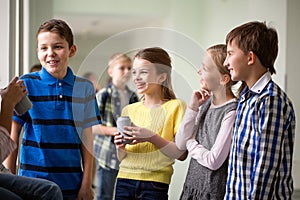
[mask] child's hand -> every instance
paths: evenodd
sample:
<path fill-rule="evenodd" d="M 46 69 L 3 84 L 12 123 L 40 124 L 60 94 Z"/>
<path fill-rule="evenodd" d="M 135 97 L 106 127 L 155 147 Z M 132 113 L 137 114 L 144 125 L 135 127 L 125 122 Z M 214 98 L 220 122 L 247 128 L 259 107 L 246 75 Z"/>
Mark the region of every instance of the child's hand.
<path fill-rule="evenodd" d="M 79 191 L 78 196 L 78 200 L 93 200 L 94 198 L 94 192 L 91 186 L 82 186 Z"/>
<path fill-rule="evenodd" d="M 124 149 L 125 148 L 125 144 L 123 142 L 123 136 L 118 132 L 117 131 L 114 135 L 114 143 L 118 149 L 119 148 Z"/>
<path fill-rule="evenodd" d="M 6 101 L 11 103 L 14 106 L 25 96 L 27 95 L 26 87 L 23 84 L 23 80 L 18 80 L 18 77 L 14 77 L 10 82 L 8 86 L 4 89 L 2 89 L 0 93 L 3 100 L 7 100 Z"/>
<path fill-rule="evenodd" d="M 116 146 L 117 152 L 117 156 L 119 161 L 121 161 L 125 158 L 127 154 L 125 149 L 125 145 L 126 145 L 124 142 L 124 136 L 123 136 L 118 132 L 116 132 L 114 137 L 114 142 Z"/>
<path fill-rule="evenodd" d="M 199 89 L 201 90 L 197 90 L 193 92 L 192 96 L 190 101 L 189 108 L 195 111 L 198 111 L 200 105 L 201 106 L 210 96 L 210 92 L 206 89 Z"/>
<path fill-rule="evenodd" d="M 149 141 L 152 136 L 156 135 L 156 133 L 155 133 L 150 130 L 145 128 L 139 127 L 133 124 L 134 125 L 130 127 L 126 127 L 125 125 L 125 129 L 124 133 L 125 133 L 132 136 L 133 137 L 125 137 L 125 139 L 133 139 L 133 142 L 130 144 L 136 144 L 142 142 Z"/>

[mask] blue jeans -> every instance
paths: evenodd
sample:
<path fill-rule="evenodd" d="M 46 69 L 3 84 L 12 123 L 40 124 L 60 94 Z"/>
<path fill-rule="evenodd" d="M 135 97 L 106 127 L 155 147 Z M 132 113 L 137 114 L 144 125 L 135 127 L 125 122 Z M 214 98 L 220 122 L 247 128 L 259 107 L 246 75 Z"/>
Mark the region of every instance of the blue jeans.
<path fill-rule="evenodd" d="M 118 177 L 117 181 L 116 190 L 115 200 L 168 200 L 168 193 L 169 185 L 164 183 L 157 182 L 151 181 L 143 181 L 127 179 L 119 179 Z"/>
<path fill-rule="evenodd" d="M 118 170 L 112 169 L 105 169 L 99 166 L 97 170 L 98 185 L 97 194 L 97 200 L 112 200 L 114 195 L 115 184 L 117 175 L 118 174 Z"/>
<path fill-rule="evenodd" d="M 32 178 L 22 176 L 18 176 L 13 174 L 4 174 L 0 173 L 0 198 L 4 197 L 4 195 L 6 195 L 4 199 L 13 199 L 48 200 L 61 200 L 63 199 L 61 190 L 60 189 L 58 185 L 50 181 L 44 179 Z"/>

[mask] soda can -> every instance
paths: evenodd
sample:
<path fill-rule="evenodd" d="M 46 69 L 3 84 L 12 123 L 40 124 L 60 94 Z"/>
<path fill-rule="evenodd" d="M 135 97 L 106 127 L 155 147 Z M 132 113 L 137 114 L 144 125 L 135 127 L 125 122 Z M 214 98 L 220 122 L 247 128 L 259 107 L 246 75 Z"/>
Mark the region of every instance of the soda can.
<path fill-rule="evenodd" d="M 129 116 L 120 116 L 122 117 L 118 117 L 117 122 L 117 128 L 119 133 L 123 136 L 129 137 L 131 136 L 123 132 L 124 128 L 124 126 L 131 126 L 131 118 L 130 120 Z M 129 140 L 123 139 L 123 143 L 126 144 L 128 144 L 132 142 L 132 140 Z"/>
<path fill-rule="evenodd" d="M 28 97 L 29 96 L 25 96 L 20 100 L 21 101 L 16 104 L 14 109 L 17 114 L 18 115 L 22 115 L 30 109 L 32 108 L 32 104 Z"/>

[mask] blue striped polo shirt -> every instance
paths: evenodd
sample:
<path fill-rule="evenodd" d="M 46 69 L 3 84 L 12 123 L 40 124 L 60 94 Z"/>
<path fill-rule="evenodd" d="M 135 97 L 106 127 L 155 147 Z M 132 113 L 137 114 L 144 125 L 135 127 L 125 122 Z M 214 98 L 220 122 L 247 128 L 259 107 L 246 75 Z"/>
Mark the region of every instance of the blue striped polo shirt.
<path fill-rule="evenodd" d="M 28 91 L 28 96 L 32 102 L 33 106 L 28 112 L 21 116 L 14 115 L 13 119 L 24 126 L 24 133 L 20 153 L 20 164 L 19 175 L 33 177 L 43 178 L 57 183 L 63 191 L 64 197 L 77 195 L 80 188 L 83 174 L 81 162 L 82 158 L 80 149 L 82 144 L 81 139 L 82 130 L 91 126 L 101 123 L 99 111 L 95 97 L 94 89 L 92 83 L 86 79 L 75 76 L 69 67 L 66 76 L 63 80 L 59 80 L 50 75 L 43 67 L 41 71 L 24 75 L 19 78 L 23 79 Z"/>

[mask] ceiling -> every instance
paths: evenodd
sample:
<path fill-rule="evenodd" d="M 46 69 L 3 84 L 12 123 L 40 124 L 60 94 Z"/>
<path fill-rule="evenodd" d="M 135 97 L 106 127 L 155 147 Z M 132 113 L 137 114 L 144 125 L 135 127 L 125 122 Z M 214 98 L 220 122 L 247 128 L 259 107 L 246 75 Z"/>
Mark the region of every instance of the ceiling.
<path fill-rule="evenodd" d="M 153 27 L 161 26 L 162 21 L 151 17 L 140 17 L 122 16 L 112 15 L 114 16 L 102 15 L 87 15 L 89 14 L 83 15 L 69 15 L 55 15 L 55 17 L 67 21 L 75 35 L 80 36 L 103 36 L 112 35 L 123 31 L 132 29 L 140 27 Z"/>
<path fill-rule="evenodd" d="M 158 27 L 163 25 L 165 19 L 169 16 L 170 4 L 168 0 L 163 1 L 157 0 L 148 1 L 130 0 L 125 1 L 121 0 L 108 1 L 106 0 L 90 0 L 86 1 L 78 0 L 73 0 L 71 5 L 69 0 L 53 0 L 53 15 L 57 18 L 63 19 L 71 25 L 73 32 L 77 35 L 83 35 L 88 36 L 92 35 L 101 36 L 101 35 L 105 36 L 114 34 L 135 28 L 146 27 Z"/>

